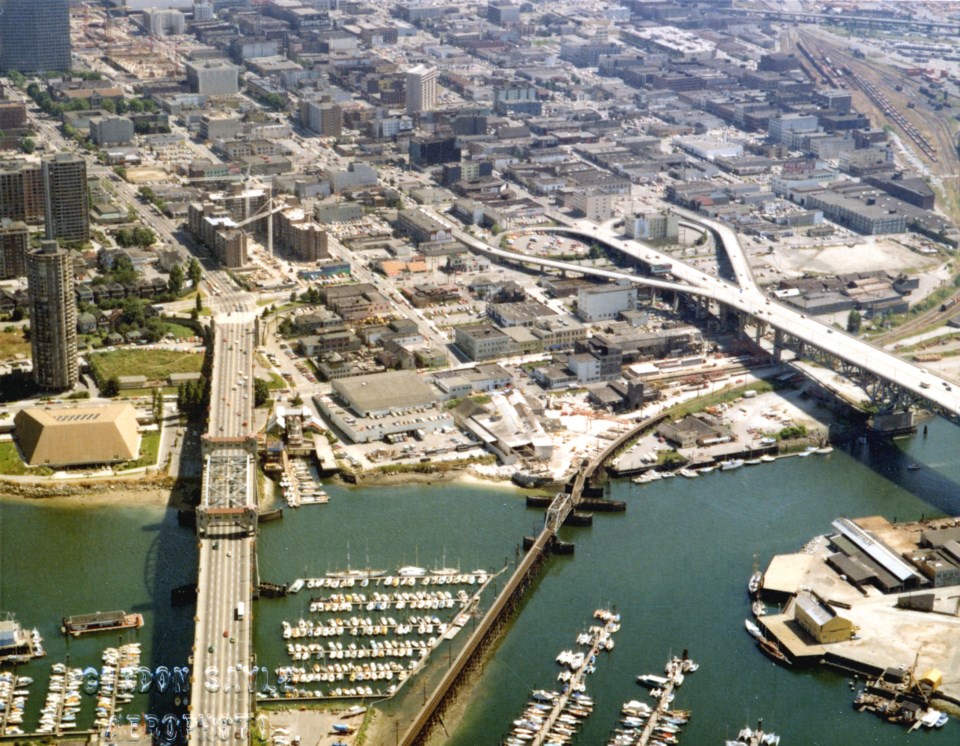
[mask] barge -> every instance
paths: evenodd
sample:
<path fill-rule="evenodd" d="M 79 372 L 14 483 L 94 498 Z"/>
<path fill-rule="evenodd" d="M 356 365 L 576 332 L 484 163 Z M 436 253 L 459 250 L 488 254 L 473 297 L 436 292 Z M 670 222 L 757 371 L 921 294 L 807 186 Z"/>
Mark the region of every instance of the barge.
<path fill-rule="evenodd" d="M 144 623 L 143 616 L 139 613 L 128 614 L 123 611 L 98 612 L 94 613 L 64 617 L 60 632 L 76 637 L 82 634 L 133 628 L 138 629 L 142 627 Z"/>

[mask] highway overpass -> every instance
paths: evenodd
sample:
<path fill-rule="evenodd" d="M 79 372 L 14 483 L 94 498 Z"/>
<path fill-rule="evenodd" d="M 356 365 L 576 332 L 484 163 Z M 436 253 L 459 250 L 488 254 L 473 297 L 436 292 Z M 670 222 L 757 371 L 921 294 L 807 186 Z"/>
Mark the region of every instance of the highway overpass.
<path fill-rule="evenodd" d="M 960 414 L 960 389 L 945 379 L 847 333 L 826 325 L 768 297 L 757 287 L 736 233 L 728 226 L 678 211 L 685 220 L 692 221 L 713 232 L 725 250 L 739 284 L 732 284 L 636 241 L 626 240 L 609 228 L 596 226 L 532 228 L 515 232 L 553 232 L 578 238 L 588 243 L 596 241 L 642 265 L 669 264 L 676 283 L 638 275 L 628 271 L 594 268 L 573 262 L 550 259 L 503 250 L 455 228 L 454 236 L 475 251 L 499 260 L 637 284 L 711 300 L 738 314 L 742 320 L 757 326 L 758 332 L 766 328 L 773 329 L 776 349 L 793 349 L 799 354 L 831 364 L 863 387 L 871 402 L 884 412 L 899 411 L 917 405 L 956 420 Z M 436 218 L 449 222 L 435 213 Z"/>

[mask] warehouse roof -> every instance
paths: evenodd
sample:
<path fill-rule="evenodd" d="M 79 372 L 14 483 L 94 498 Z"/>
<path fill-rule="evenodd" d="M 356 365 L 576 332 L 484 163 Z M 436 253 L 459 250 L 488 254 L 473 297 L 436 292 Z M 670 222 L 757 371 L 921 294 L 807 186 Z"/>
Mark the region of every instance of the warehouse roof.
<path fill-rule="evenodd" d="M 354 377 L 333 381 L 333 389 L 355 411 L 362 416 L 395 408 L 404 408 L 432 404 L 438 400 L 438 395 L 419 375 L 412 371 L 390 371 L 382 373 Z"/>
<path fill-rule="evenodd" d="M 15 418 L 16 435 L 25 460 L 30 465 L 70 466 L 125 461 L 137 458 L 139 451 L 139 435 L 135 408 L 127 403 L 116 403 L 101 406 L 91 405 L 76 407 L 34 407 L 21 410 Z"/>

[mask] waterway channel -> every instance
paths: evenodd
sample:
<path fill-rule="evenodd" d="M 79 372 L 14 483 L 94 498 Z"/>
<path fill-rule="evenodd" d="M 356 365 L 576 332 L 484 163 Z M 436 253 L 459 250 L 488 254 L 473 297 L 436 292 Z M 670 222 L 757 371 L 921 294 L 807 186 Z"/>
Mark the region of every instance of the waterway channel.
<path fill-rule="evenodd" d="M 637 673 L 660 672 L 667 655 L 686 648 L 702 667 L 678 690 L 676 705 L 694 711 L 681 740 L 690 744 L 715 744 L 760 717 L 789 744 L 894 744 L 907 737 L 901 729 L 852 710 L 847 679 L 829 671 L 791 671 L 776 667 L 760 654 L 742 628 L 749 610 L 745 584 L 756 560 L 763 567 L 773 554 L 797 551 L 814 534 L 827 532 L 834 517 L 876 514 L 903 521 L 943 513 L 960 514 L 960 463 L 955 458 L 960 431 L 944 421 L 931 421 L 928 435 L 758 466 L 686 480 L 680 478 L 639 486 L 624 481 L 611 486 L 613 496 L 629 502 L 625 515 L 597 515 L 592 528 L 563 530 L 564 538 L 576 543 L 576 556 L 552 559 L 509 630 L 495 650 L 453 731 L 435 741 L 460 746 L 497 743 L 534 688 L 553 686 L 558 669 L 553 660 L 588 623 L 595 607 L 617 607 L 623 618 L 615 649 L 601 659 L 587 686 L 598 707 L 580 732 L 580 744 L 602 744 L 623 701 L 644 696 L 634 681 Z M 0 610 L 13 611 L 25 626 L 41 628 L 48 656 L 17 671 L 35 678 L 28 708 L 28 726 L 42 707 L 50 664 L 69 658 L 70 666 L 98 665 L 100 651 L 122 637 L 107 634 L 66 641 L 58 629 L 63 615 L 118 608 L 143 612 L 147 625 L 138 633 L 126 632 L 123 640 L 140 639 L 147 667 L 184 665 L 193 639 L 192 608 L 171 608 L 169 590 L 192 579 L 196 560 L 193 533 L 177 526 L 175 513 L 160 507 L 125 506 L 74 507 L 0 499 Z M 391 569 L 404 564 L 496 569 L 513 558 L 520 538 L 540 525 L 543 512 L 525 509 L 522 494 L 508 489 L 446 485 L 378 488 L 329 488 L 330 504 L 287 511 L 283 521 L 263 525 L 259 544 L 260 570 L 264 580 L 283 582 L 347 567 Z M 257 601 L 255 642 L 259 663 L 273 667 L 287 663 L 279 620 L 303 617 L 311 593 L 306 589 L 294 597 Z M 126 709 L 138 713 L 171 704 L 145 695 Z M 924 735 L 939 743 L 954 742 L 959 724 L 951 721 L 943 731 Z"/>

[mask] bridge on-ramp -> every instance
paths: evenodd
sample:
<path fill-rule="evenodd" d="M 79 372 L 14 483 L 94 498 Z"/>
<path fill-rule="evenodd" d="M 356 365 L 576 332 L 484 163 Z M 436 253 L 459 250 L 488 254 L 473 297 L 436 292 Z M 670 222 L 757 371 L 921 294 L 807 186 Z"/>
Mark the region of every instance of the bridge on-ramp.
<path fill-rule="evenodd" d="M 828 326 L 796 309 L 768 298 L 755 283 L 744 252 L 733 229 L 721 223 L 678 211 L 685 220 L 699 225 L 713 233 L 726 253 L 734 273 L 736 284 L 713 276 L 636 241 L 625 240 L 610 228 L 573 226 L 524 229 L 516 232 L 555 232 L 588 242 L 596 242 L 620 254 L 626 262 L 643 267 L 670 264 L 673 281 L 643 275 L 623 269 L 600 268 L 501 249 L 454 228 L 454 236 L 475 251 L 502 262 L 600 278 L 617 282 L 630 283 L 687 296 L 702 304 L 715 303 L 721 315 L 736 319 L 742 326 L 753 325 L 758 342 L 767 329 L 773 332 L 775 356 L 789 349 L 841 372 L 861 387 L 879 412 L 886 414 L 921 407 L 960 423 L 960 391 L 948 380 L 841 330 Z"/>

